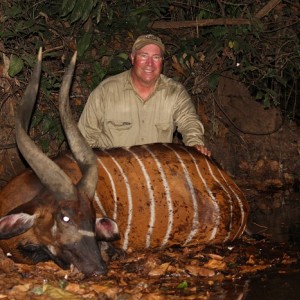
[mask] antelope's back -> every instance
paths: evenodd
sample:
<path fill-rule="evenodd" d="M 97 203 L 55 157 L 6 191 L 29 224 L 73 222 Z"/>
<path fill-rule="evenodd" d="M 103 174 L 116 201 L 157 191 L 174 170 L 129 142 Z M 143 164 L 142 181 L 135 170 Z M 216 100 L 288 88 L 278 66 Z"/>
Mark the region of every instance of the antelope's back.
<path fill-rule="evenodd" d="M 111 149 L 107 151 L 97 150 L 99 179 L 94 201 L 97 212 L 112 218 L 117 222 L 121 235 L 120 246 L 125 250 L 131 248 L 159 247 L 176 244 L 183 245 L 198 243 L 221 243 L 234 240 L 242 234 L 245 228 L 248 214 L 248 205 L 244 195 L 227 173 L 192 147 L 187 147 L 175 144 L 153 144 L 149 145 Z"/>

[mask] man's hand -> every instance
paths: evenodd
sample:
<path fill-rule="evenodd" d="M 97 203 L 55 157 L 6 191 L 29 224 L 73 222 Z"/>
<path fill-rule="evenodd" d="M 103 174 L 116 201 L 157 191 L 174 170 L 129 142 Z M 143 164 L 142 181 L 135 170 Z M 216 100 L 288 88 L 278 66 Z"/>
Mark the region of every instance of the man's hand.
<path fill-rule="evenodd" d="M 211 156 L 211 151 L 206 148 L 205 146 L 201 145 L 195 145 L 194 147 L 201 153 L 209 157 Z"/>

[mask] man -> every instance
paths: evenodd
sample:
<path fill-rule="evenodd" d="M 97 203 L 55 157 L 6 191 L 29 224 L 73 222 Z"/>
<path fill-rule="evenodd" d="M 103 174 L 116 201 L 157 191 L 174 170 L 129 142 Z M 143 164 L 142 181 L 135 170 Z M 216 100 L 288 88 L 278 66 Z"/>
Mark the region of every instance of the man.
<path fill-rule="evenodd" d="M 171 143 L 176 129 L 181 133 L 185 145 L 195 147 L 204 154 L 210 156 L 210 152 L 204 145 L 203 139 L 204 129 L 190 97 L 184 87 L 179 83 L 161 74 L 162 70 L 165 47 L 160 38 L 150 34 L 138 37 L 133 46 L 131 55 L 132 69 L 104 80 L 91 94 L 83 111 L 78 124 L 80 130 L 87 141 L 93 147 L 108 148 L 161 142 L 162 143 Z"/>

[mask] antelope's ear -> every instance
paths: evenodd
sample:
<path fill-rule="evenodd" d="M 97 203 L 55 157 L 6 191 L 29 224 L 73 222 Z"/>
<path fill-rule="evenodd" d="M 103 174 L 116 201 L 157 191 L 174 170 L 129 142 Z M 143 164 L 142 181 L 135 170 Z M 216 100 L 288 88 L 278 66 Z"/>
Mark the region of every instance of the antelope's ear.
<path fill-rule="evenodd" d="M 7 239 L 21 234 L 25 232 L 31 228 L 33 226 L 35 218 L 34 215 L 30 215 L 25 213 L 17 213 L 15 214 L 11 214 L 0 218 L 0 239 Z"/>
<path fill-rule="evenodd" d="M 115 241 L 119 239 L 120 239 L 119 231 L 117 223 L 113 220 L 109 218 L 105 217 L 103 218 L 98 218 L 97 217 L 95 226 L 96 238 L 97 240 L 110 242 L 111 241 Z"/>

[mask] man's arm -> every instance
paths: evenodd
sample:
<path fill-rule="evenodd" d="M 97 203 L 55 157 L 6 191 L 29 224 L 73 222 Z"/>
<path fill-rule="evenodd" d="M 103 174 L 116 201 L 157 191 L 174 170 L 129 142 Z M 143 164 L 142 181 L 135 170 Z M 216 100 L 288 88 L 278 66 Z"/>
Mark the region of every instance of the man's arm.
<path fill-rule="evenodd" d="M 108 144 L 106 135 L 103 132 L 103 120 L 104 106 L 102 94 L 102 89 L 98 87 L 91 93 L 81 115 L 78 123 L 78 127 L 81 132 L 91 147 L 96 147 L 105 148 Z"/>
<path fill-rule="evenodd" d="M 182 135 L 184 144 L 188 146 L 194 146 L 197 150 L 205 155 L 210 156 L 211 152 L 204 146 L 204 129 L 203 125 L 200 120 L 193 103 L 189 95 L 186 90 L 182 86 L 182 89 L 178 96 L 177 102 L 175 107 L 174 116 L 175 125 L 177 126 L 178 130 Z"/>

